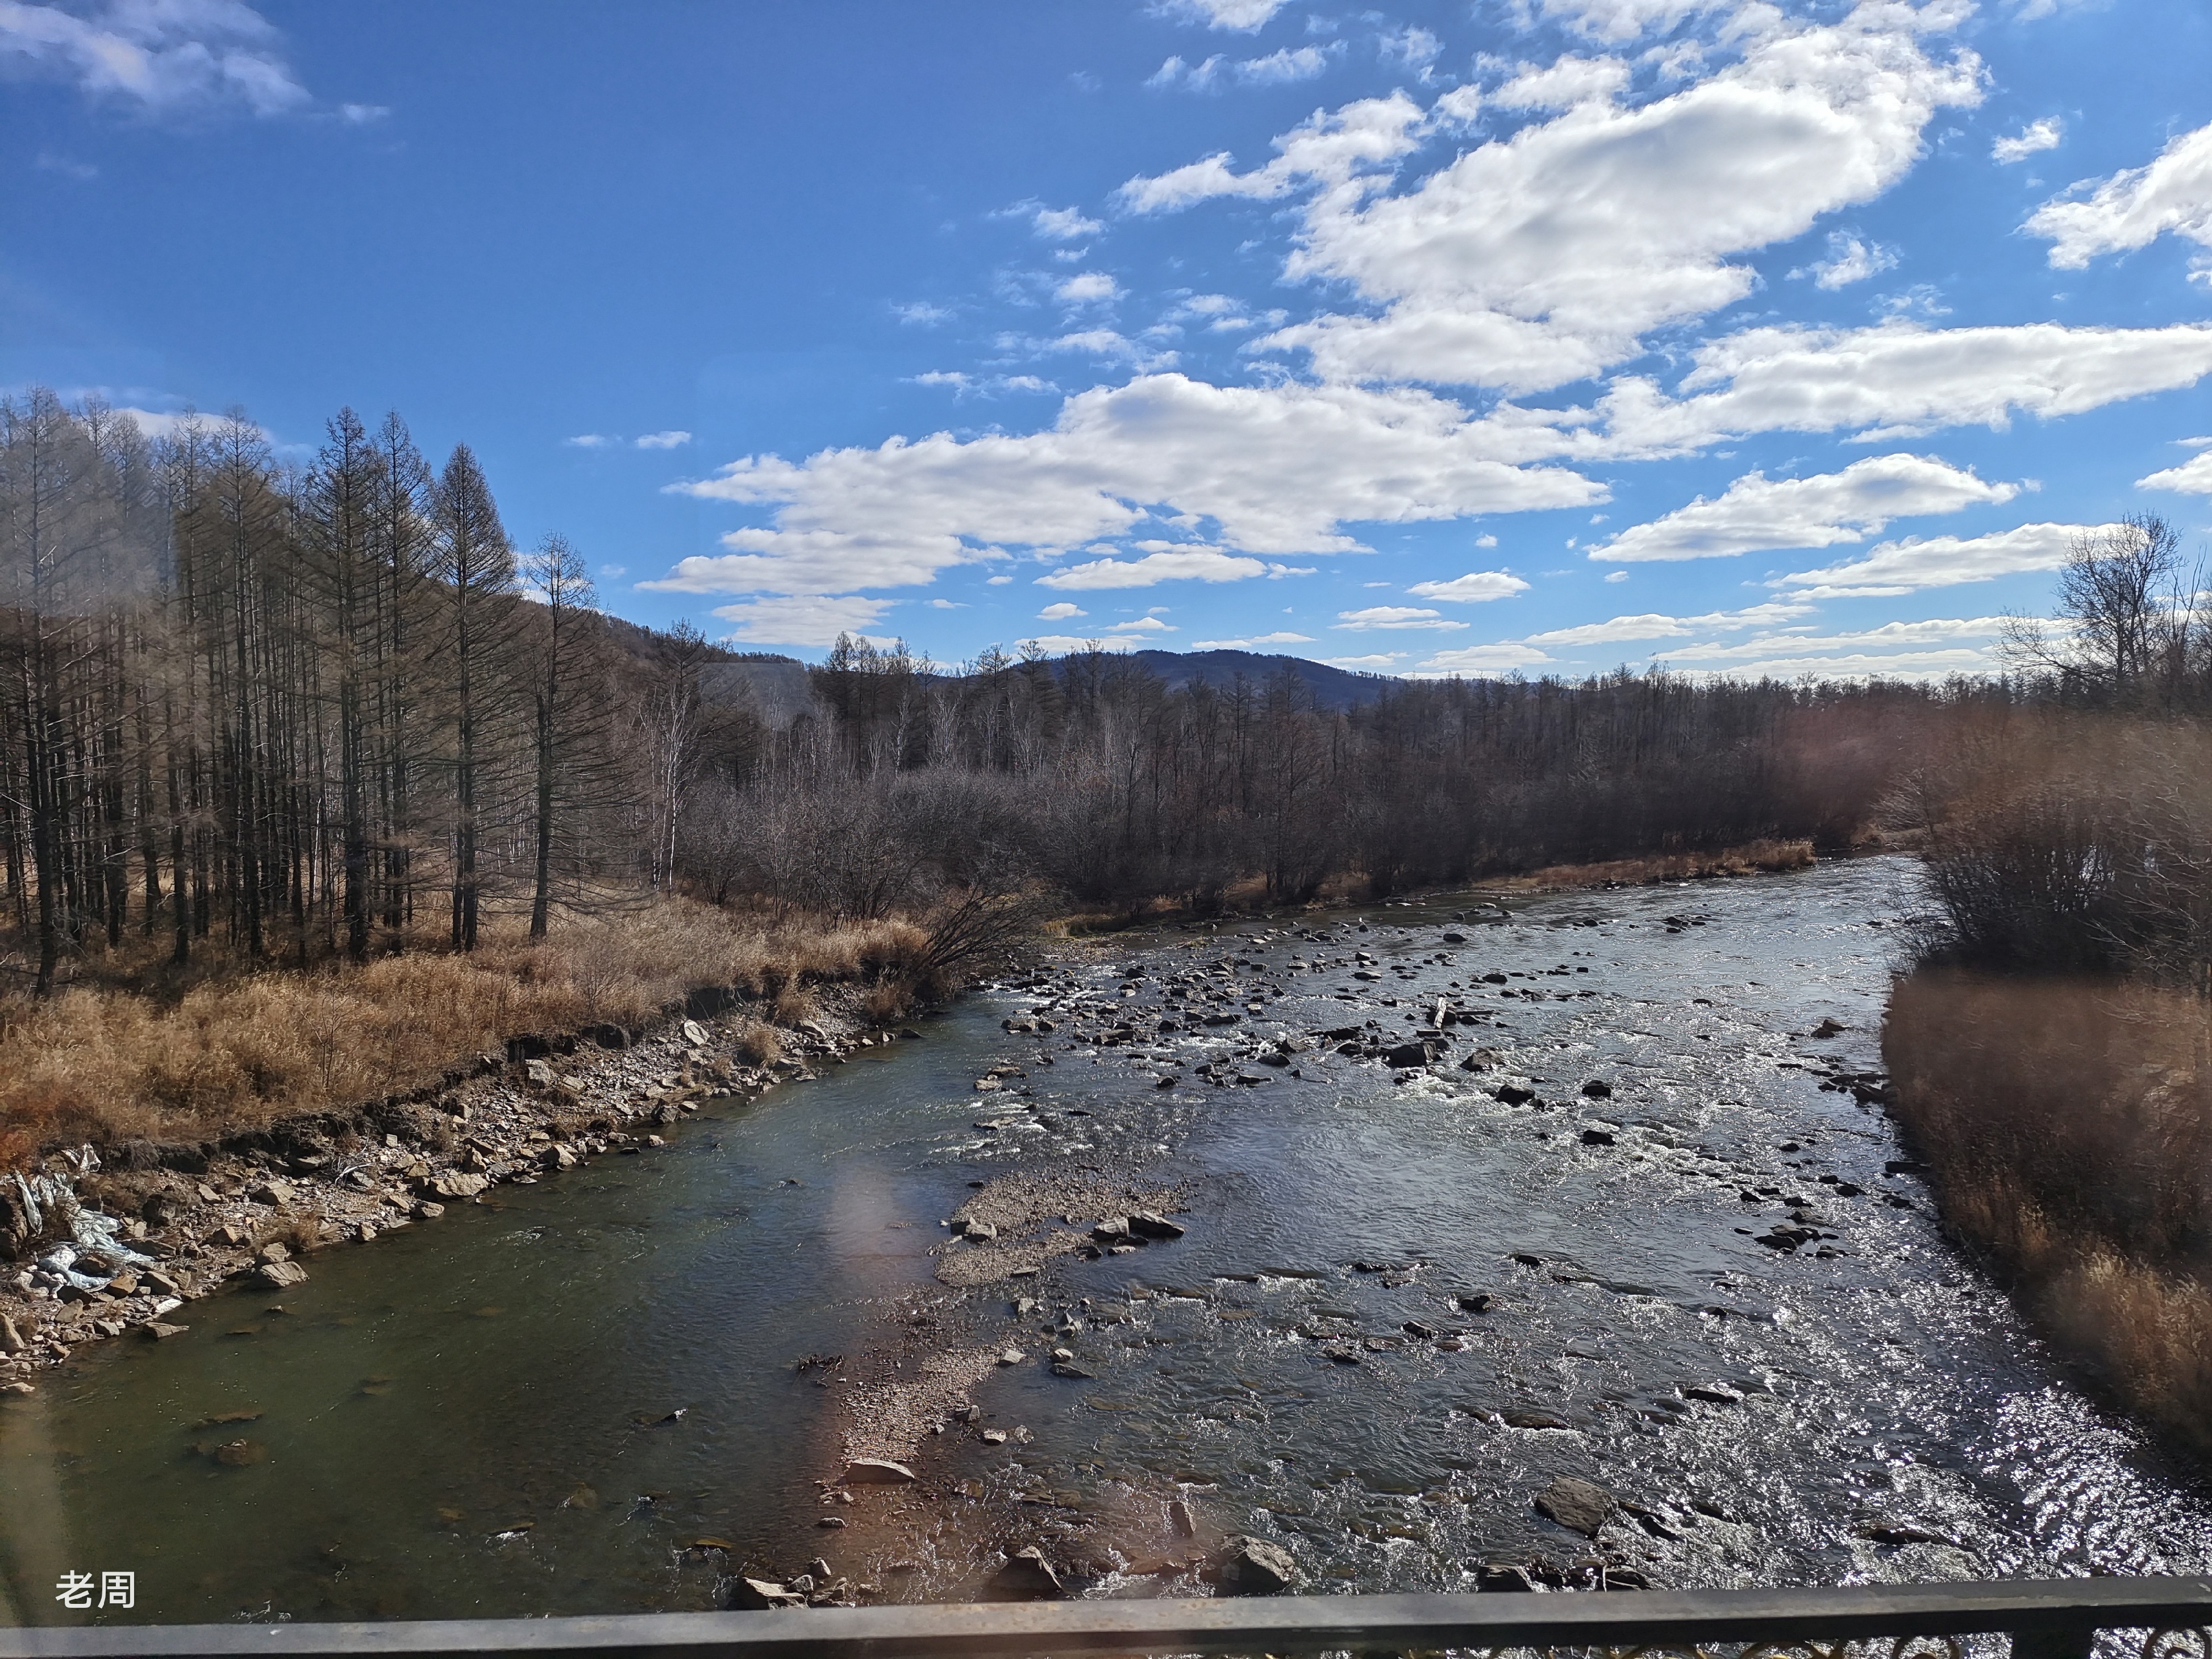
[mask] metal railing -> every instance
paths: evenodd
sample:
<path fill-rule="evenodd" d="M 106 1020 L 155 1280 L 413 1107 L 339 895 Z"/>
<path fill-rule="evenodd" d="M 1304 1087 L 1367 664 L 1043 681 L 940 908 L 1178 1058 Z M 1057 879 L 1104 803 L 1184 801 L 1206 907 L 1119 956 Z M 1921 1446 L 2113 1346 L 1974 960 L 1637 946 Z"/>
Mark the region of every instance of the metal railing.
<path fill-rule="evenodd" d="M 1486 1593 L 1160 1600 L 1097 1600 L 486 1620 L 17 1627 L 0 1630 L 0 1659 L 227 1659 L 248 1653 L 276 1659 L 374 1656 L 434 1659 L 492 1653 L 588 1656 L 590 1659 L 954 1659 L 1085 1654 L 1291 1655 L 1571 1650 L 1650 1659 L 1716 1659 L 1716 1650 L 1736 1650 L 1735 1659 L 1844 1659 L 1851 1644 L 1871 1644 L 1887 1659 L 1938 1653 L 1963 1659 L 1966 1637 L 2008 1637 L 2013 1659 L 2083 1659 L 2094 1647 L 2118 1644 L 2139 1659 L 2212 1659 L 2212 1578 L 2078 1578 L 2047 1581 L 1610 1594 Z"/>

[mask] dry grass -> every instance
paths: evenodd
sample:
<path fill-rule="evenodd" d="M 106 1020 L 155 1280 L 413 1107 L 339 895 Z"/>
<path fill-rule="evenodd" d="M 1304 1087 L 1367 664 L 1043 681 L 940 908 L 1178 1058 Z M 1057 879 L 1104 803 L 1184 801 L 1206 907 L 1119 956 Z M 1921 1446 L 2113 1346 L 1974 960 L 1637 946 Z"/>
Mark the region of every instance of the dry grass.
<path fill-rule="evenodd" d="M 1537 888 L 1649 884 L 1656 883 L 1789 872 L 1809 867 L 1816 861 L 1811 840 L 1764 840 L 1710 852 L 1671 853 L 1591 864 L 1547 866 L 1526 876 L 1496 884 L 1502 886 Z"/>
<path fill-rule="evenodd" d="M 2212 1152 L 2212 1069 L 2202 1064 L 2207 1034 L 2204 1007 L 2185 995 L 2106 981 L 2021 981 L 1924 969 L 1897 983 L 1884 1036 L 1898 1117 L 1928 1164 L 1948 1226 L 1990 1255 L 2011 1278 L 2021 1302 L 2054 1338 L 2095 1371 L 2129 1408 L 2201 1452 L 2212 1451 L 2212 1197 L 2202 1177 Z"/>
<path fill-rule="evenodd" d="M 489 939 L 471 956 L 424 950 L 355 967 L 329 964 L 304 972 L 270 971 L 204 981 L 168 1001 L 127 988 L 78 986 L 43 1004 L 19 997 L 0 1004 L 0 1169 L 59 1143 L 203 1139 L 299 1112 L 342 1108 L 435 1081 L 447 1066 L 517 1034 L 604 1022 L 641 1024 L 695 988 L 732 985 L 817 1012 L 803 984 L 894 975 L 915 960 L 927 935 L 903 921 L 828 927 L 741 917 L 677 898 L 645 909 L 566 921 L 544 944 L 531 945 L 520 921 L 495 923 Z"/>

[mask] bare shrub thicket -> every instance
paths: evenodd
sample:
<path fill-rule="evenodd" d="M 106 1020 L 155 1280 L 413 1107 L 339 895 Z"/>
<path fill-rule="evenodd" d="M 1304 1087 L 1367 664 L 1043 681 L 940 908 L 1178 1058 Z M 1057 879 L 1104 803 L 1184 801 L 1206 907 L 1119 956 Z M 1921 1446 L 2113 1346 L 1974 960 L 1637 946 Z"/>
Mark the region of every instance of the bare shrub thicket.
<path fill-rule="evenodd" d="M 2203 1082 L 2205 1007 L 2195 995 L 2099 977 L 2023 979 L 1932 968 L 1899 980 L 1892 1000 L 1884 1042 L 1900 1118 L 1929 1167 L 1948 1226 L 1995 1257 L 2040 1321 L 2133 1408 L 2204 1450 L 2212 1450 L 2212 1302 L 2204 1278 L 2212 1263 L 2212 1103 Z"/>

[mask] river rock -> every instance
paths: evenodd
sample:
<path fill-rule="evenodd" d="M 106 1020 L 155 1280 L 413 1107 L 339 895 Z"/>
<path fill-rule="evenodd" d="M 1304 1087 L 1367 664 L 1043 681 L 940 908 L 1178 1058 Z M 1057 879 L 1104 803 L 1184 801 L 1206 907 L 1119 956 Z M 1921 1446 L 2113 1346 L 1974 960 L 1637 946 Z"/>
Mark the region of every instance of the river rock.
<path fill-rule="evenodd" d="M 18 1329 L 10 1318 L 0 1314 L 0 1352 L 10 1355 L 20 1354 L 26 1351 L 27 1346 Z"/>
<path fill-rule="evenodd" d="M 1593 1539 L 1619 1504 L 1613 1494 L 1595 1483 L 1576 1477 L 1565 1476 L 1557 1479 L 1534 1498 L 1538 1511 L 1562 1527 Z"/>
<path fill-rule="evenodd" d="M 1616 1143 L 1616 1137 L 1612 1132 L 1593 1127 L 1586 1127 L 1581 1133 L 1580 1139 L 1583 1145 L 1593 1146 L 1613 1146 Z"/>
<path fill-rule="evenodd" d="M 897 1485 L 913 1483 L 916 1478 L 913 1471 L 905 1465 L 888 1460 L 863 1458 L 850 1460 L 842 1478 L 844 1484 Z"/>
<path fill-rule="evenodd" d="M 281 1291 L 304 1282 L 307 1278 L 307 1272 L 296 1263 L 286 1261 L 264 1262 L 257 1270 L 256 1278 L 259 1283 L 269 1289 Z"/>
<path fill-rule="evenodd" d="M 1152 1211 L 1137 1211 L 1127 1218 L 1127 1226 L 1130 1234 L 1146 1238 L 1170 1241 L 1180 1239 L 1185 1236 L 1186 1230 L 1180 1224 Z"/>
<path fill-rule="evenodd" d="M 1580 1089 L 1584 1097 L 1594 1099 L 1610 1098 L 1613 1090 L 1609 1083 L 1602 1079 L 1593 1079 L 1584 1083 Z"/>
<path fill-rule="evenodd" d="M 1492 1091 L 1493 1097 L 1507 1106 L 1516 1106 L 1528 1103 L 1535 1097 L 1533 1090 L 1514 1084 L 1504 1084 Z"/>
<path fill-rule="evenodd" d="M 682 1036 L 686 1043 L 695 1048 L 704 1047 L 709 1039 L 706 1030 L 696 1021 L 687 1019 L 682 1023 L 680 1029 Z"/>
<path fill-rule="evenodd" d="M 555 1085 L 556 1075 L 550 1063 L 541 1059 L 533 1059 L 526 1062 L 526 1075 L 527 1082 L 535 1088 L 550 1089 Z"/>
<path fill-rule="evenodd" d="M 251 1200 L 274 1206 L 288 1206 L 293 1202 L 295 1195 L 292 1188 L 284 1182 L 270 1180 L 258 1183 L 248 1190 L 247 1195 Z"/>
<path fill-rule="evenodd" d="M 1483 1592 L 1533 1593 L 1536 1587 L 1527 1569 L 1521 1565 L 1510 1564 L 1485 1563 L 1476 1570 L 1477 1589 Z"/>
<path fill-rule="evenodd" d="M 478 1173 L 452 1171 L 434 1178 L 431 1184 L 433 1191 L 443 1198 L 459 1199 L 473 1197 L 486 1190 L 491 1183 L 488 1176 Z"/>
<path fill-rule="evenodd" d="M 803 1607 L 806 1600 L 803 1595 L 791 1591 L 781 1583 L 741 1577 L 729 1580 L 718 1589 L 718 1597 L 726 1607 L 738 1610 L 758 1610 Z"/>
<path fill-rule="evenodd" d="M 158 1320 L 150 1320 L 140 1327 L 152 1340 L 163 1340 L 186 1334 L 189 1328 L 161 1322 Z"/>
<path fill-rule="evenodd" d="M 1171 1528 L 1178 1537 L 1193 1538 L 1197 1531 L 1195 1516 L 1186 1498 L 1179 1496 L 1170 1500 L 1168 1511 Z"/>
<path fill-rule="evenodd" d="M 1036 1546 L 1024 1547 L 1009 1557 L 989 1581 L 993 1589 L 1001 1594 L 1031 1599 L 1058 1599 L 1066 1593 L 1055 1570 Z"/>
<path fill-rule="evenodd" d="M 1225 1595 L 1273 1595 L 1293 1587 L 1301 1577 L 1294 1559 L 1280 1547 L 1263 1540 L 1241 1535 L 1229 1539 L 1216 1556 L 1214 1565 L 1218 1585 Z"/>

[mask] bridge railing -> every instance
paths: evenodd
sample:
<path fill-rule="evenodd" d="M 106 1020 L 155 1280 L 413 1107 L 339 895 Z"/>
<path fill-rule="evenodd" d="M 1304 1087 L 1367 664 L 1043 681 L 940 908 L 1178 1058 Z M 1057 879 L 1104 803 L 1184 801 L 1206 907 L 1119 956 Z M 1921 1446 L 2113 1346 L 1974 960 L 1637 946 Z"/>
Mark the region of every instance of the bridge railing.
<path fill-rule="evenodd" d="M 2212 1659 L 2212 1578 L 2094 1578 L 2041 1581 L 1611 1594 L 1442 1594 L 1164 1600 L 1090 1600 L 482 1620 L 15 1627 L 0 1630 L 0 1659 L 227 1659 L 248 1653 L 267 1659 L 434 1659 L 501 1653 L 601 1659 L 1012 1659 L 1060 1655 L 1553 1654 L 1635 1659 L 1965 1659 L 1969 1638 L 1984 1652 L 2006 1640 L 2014 1659 Z"/>

